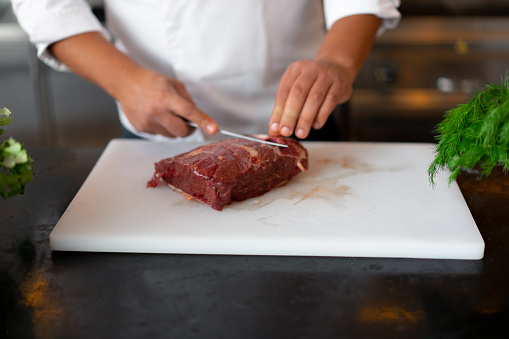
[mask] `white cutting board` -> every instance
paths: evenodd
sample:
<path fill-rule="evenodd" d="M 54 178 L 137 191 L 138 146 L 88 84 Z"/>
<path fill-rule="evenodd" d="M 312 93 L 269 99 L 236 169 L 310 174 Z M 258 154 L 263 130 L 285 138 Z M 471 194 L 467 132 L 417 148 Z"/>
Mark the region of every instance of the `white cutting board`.
<path fill-rule="evenodd" d="M 75 251 L 170 253 L 266 255 L 389 257 L 469 259 L 483 258 L 484 243 L 456 182 L 449 186 L 447 182 L 448 173 L 439 173 L 434 190 L 428 180 L 427 169 L 433 158 L 433 144 L 318 142 L 303 143 L 309 152 L 309 170 L 296 176 L 286 186 L 274 189 L 263 196 L 226 206 L 221 213 L 196 200 L 187 200 L 179 193 L 161 183 L 155 188 L 146 188 L 146 184 L 153 174 L 153 164 L 161 159 L 191 150 L 199 144 L 179 143 L 160 143 L 141 140 L 116 140 L 111 141 L 77 194 L 50 235 L 51 248 L 55 250 Z"/>

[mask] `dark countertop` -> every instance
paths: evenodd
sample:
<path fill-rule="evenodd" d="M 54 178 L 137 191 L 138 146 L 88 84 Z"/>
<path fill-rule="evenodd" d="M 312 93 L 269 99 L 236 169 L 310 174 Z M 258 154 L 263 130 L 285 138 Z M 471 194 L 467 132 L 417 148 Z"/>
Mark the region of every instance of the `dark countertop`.
<path fill-rule="evenodd" d="M 177 255 L 53 252 L 49 249 L 49 234 L 89 173 L 102 151 L 98 148 L 62 149 L 41 148 L 29 151 L 34 159 L 37 178 L 27 185 L 25 194 L 0 202 L 0 338 L 328 338 L 332 337 L 451 338 L 506 338 L 509 328 L 509 177 L 498 167 L 491 176 L 480 179 L 475 175 L 462 174 L 458 182 L 486 244 L 484 260 L 456 260 L 305 257 Z"/>

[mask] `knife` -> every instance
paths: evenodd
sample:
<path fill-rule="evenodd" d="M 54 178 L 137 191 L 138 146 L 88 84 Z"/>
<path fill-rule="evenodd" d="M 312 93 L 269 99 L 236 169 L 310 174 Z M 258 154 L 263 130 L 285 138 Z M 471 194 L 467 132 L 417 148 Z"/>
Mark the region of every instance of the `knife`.
<path fill-rule="evenodd" d="M 235 137 L 253 141 L 270 145 L 281 147 L 288 147 L 288 145 L 283 144 L 269 141 L 245 135 L 221 129 L 218 130 L 221 134 Z M 191 122 L 187 122 L 189 126 L 196 127 L 194 128 L 199 128 L 198 124 Z"/>

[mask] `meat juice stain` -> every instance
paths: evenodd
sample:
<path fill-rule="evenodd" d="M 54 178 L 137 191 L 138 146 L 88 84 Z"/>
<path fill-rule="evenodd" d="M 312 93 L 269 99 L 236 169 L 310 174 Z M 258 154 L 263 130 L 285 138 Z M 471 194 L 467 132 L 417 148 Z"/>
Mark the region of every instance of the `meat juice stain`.
<path fill-rule="evenodd" d="M 336 196 L 342 196 L 349 195 L 351 192 L 351 187 L 350 187 L 346 185 L 340 185 L 338 186 L 330 186 L 326 187 L 316 186 L 311 190 L 304 194 L 294 205 L 296 205 L 308 199 L 313 198 L 322 193 L 330 194 Z"/>
<path fill-rule="evenodd" d="M 299 194 L 300 198 L 294 205 L 296 205 L 306 200 L 314 198 L 326 198 L 329 196 L 339 197 L 344 196 L 351 195 L 352 189 L 350 186 L 336 183 L 338 180 L 348 176 L 369 172 L 374 170 L 373 166 L 362 162 L 351 156 L 347 156 L 337 159 L 324 158 L 316 161 L 315 163 L 319 165 L 332 166 L 348 170 L 348 172 L 333 176 L 334 177 L 327 177 L 319 179 L 317 184 L 310 190 L 302 195 Z M 296 198 L 295 194 L 292 198 Z"/>
<path fill-rule="evenodd" d="M 272 190 L 278 193 L 277 198 L 272 198 L 272 194 L 266 194 L 258 198 L 252 198 L 238 206 L 243 210 L 257 210 L 269 205 L 275 201 L 282 199 L 291 200 L 300 199 L 292 205 L 294 206 L 310 199 L 323 199 L 330 200 L 331 197 L 337 198 L 352 195 L 352 189 L 350 186 L 336 183 L 338 180 L 352 175 L 374 171 L 373 166 L 362 162 L 352 156 L 347 156 L 339 159 L 324 158 L 313 162 L 320 167 L 327 166 L 335 166 L 349 171 L 333 177 L 325 177 L 314 180 L 312 188 L 303 192 L 293 192 L 290 190 L 285 190 L 285 186 L 279 187 Z M 291 181 L 288 185 L 294 185 L 293 181 L 298 180 L 299 176 Z M 310 163 L 310 168 L 317 168 Z M 305 176 L 306 172 L 298 175 Z M 318 168 L 316 173 L 320 173 Z"/>
<path fill-rule="evenodd" d="M 189 200 L 185 198 L 179 197 L 180 200 L 176 201 L 171 203 L 170 206 L 181 207 L 185 206 L 186 208 L 188 207 L 190 208 L 199 207 L 200 204 L 203 204 L 199 201 L 194 199 L 189 199 Z"/>
<path fill-rule="evenodd" d="M 318 160 L 317 163 L 321 164 L 330 165 L 335 165 L 345 169 L 357 170 L 363 172 L 369 170 L 374 170 L 374 168 L 371 164 L 364 163 L 352 156 L 347 156 L 337 159 L 332 159 L 326 158 Z"/>
<path fill-rule="evenodd" d="M 383 168 L 377 168 L 371 164 L 365 163 L 352 156 L 346 156 L 338 159 L 323 158 L 313 162 L 322 167 L 330 167 L 332 166 L 343 170 L 338 173 L 338 174 L 321 178 L 317 180 L 319 185 L 315 186 L 309 191 L 300 197 L 302 198 L 293 205 L 296 205 L 308 199 L 315 198 L 319 198 L 326 199 L 332 195 L 335 198 L 343 196 L 352 195 L 353 189 L 347 185 L 341 184 L 337 181 L 351 176 L 379 171 L 388 171 L 393 172 L 406 170 L 406 168 L 401 166 L 397 167 Z M 309 167 L 312 168 L 312 163 Z"/>
<path fill-rule="evenodd" d="M 246 200 L 242 202 L 235 202 L 231 205 L 230 206 L 234 205 L 238 208 L 242 210 L 257 210 L 269 205 L 275 201 L 276 199 L 271 198 L 267 197 L 268 193 L 265 194 L 265 195 L 261 197 L 257 197 Z M 275 190 L 278 190 L 282 187 L 276 187 L 278 188 L 274 188 L 271 192 Z"/>

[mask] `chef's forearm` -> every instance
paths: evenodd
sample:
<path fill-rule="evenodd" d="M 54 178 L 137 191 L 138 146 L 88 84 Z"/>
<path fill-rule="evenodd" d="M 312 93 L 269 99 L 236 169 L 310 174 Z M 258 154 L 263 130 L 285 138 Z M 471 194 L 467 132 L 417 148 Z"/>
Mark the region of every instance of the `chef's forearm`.
<path fill-rule="evenodd" d="M 341 19 L 334 23 L 328 32 L 316 56 L 315 60 L 326 62 L 340 68 L 348 77 L 352 85 L 367 56 L 375 40 L 376 33 L 381 23 L 381 19 L 373 15 L 353 15 Z"/>
<path fill-rule="evenodd" d="M 63 40 L 52 45 L 50 50 L 56 58 L 64 63 L 77 74 L 100 86 L 121 104 L 123 112 L 134 128 L 139 131 L 171 137 L 183 137 L 189 135 L 194 130 L 182 118 L 199 125 L 202 130 L 209 134 L 216 134 L 218 127 L 214 120 L 196 107 L 186 90 L 183 84 L 178 81 L 143 67 L 122 52 L 98 33 L 85 33 Z"/>
<path fill-rule="evenodd" d="M 118 50 L 112 43 L 108 41 L 101 35 L 95 32 L 91 32 L 74 36 L 55 43 L 50 46 L 50 52 L 58 59 L 65 64 L 75 73 L 98 85 L 115 98 L 118 98 L 120 90 L 119 85 L 126 82 L 131 73 L 141 68 L 136 62 L 126 55 Z"/>

